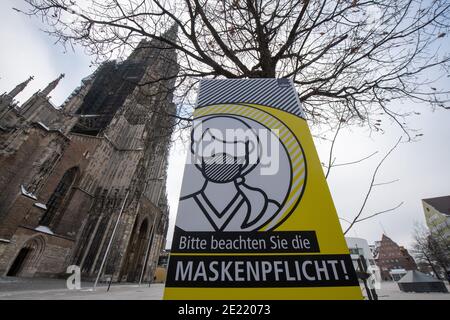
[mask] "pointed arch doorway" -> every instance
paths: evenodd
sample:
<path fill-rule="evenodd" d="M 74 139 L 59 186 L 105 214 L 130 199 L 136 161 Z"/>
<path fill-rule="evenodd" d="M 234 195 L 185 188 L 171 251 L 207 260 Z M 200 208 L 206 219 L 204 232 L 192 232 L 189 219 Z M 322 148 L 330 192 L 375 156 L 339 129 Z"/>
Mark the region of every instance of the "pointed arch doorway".
<path fill-rule="evenodd" d="M 25 244 L 24 244 L 17 254 L 7 273 L 7 276 L 13 276 L 17 277 L 24 276 L 32 276 L 35 272 L 38 266 L 40 259 L 45 248 L 45 240 L 40 236 L 29 239 Z"/>
<path fill-rule="evenodd" d="M 149 223 L 146 217 L 140 224 L 136 220 L 133 230 L 133 235 L 128 248 L 125 262 L 125 266 L 122 272 L 121 278 L 128 282 L 138 282 L 143 267 L 145 263 L 146 250 L 148 245 L 149 237 Z"/>

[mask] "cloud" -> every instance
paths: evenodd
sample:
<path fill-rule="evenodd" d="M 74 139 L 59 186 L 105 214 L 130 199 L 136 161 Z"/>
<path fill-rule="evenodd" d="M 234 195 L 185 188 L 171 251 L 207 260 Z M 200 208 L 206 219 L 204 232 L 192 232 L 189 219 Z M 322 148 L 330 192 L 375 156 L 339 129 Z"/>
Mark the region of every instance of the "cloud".
<path fill-rule="evenodd" d="M 379 240 L 384 229 L 388 235 L 403 245 L 410 246 L 412 242 L 412 234 L 415 222 L 426 223 L 421 202 L 423 198 L 443 196 L 450 194 L 448 182 L 450 178 L 450 172 L 447 167 L 450 162 L 450 149 L 446 145 L 450 138 L 450 131 L 448 125 L 450 121 L 450 112 L 443 110 L 432 111 L 427 105 L 417 105 L 422 111 L 421 115 L 408 119 L 411 127 L 420 128 L 423 135 L 418 142 L 402 143 L 385 162 L 380 170 L 376 182 L 385 182 L 397 179 L 400 180 L 392 184 L 375 187 L 364 212 L 364 216 L 393 207 L 404 200 L 404 204 L 400 208 L 392 212 L 386 213 L 355 225 L 348 235 L 366 238 L 371 242 Z M 359 159 L 377 150 L 381 151 L 376 156 L 359 164 L 343 167 L 337 167 L 333 169 L 329 177 L 328 181 L 338 213 L 343 218 L 350 219 L 355 216 L 361 205 L 366 191 L 370 183 L 370 177 L 379 161 L 402 134 L 401 129 L 392 124 L 387 124 L 385 135 L 376 134 L 369 138 L 365 129 L 356 128 L 351 131 L 346 130 L 336 143 L 336 164 Z M 319 149 L 322 159 L 327 157 L 326 149 L 322 144 Z M 348 223 L 341 221 L 343 228 L 347 227 Z"/>
<path fill-rule="evenodd" d="M 54 45 L 54 40 L 39 29 L 43 26 L 37 21 L 13 10 L 12 7 L 20 5 L 17 1 L 8 0 L 0 2 L 0 18 L 2 25 L 0 36 L 2 47 L 0 51 L 0 92 L 10 91 L 15 86 L 32 75 L 36 77 L 29 85 L 16 99 L 24 103 L 34 92 L 45 87 L 50 82 L 57 78 L 59 74 L 66 73 L 66 77 L 61 81 L 59 86 L 52 93 L 52 102 L 60 106 L 66 97 L 80 84 L 80 80 L 92 72 L 89 68 L 89 58 L 79 48 L 74 52 L 69 51 L 64 55 L 64 49 L 59 45 Z"/>

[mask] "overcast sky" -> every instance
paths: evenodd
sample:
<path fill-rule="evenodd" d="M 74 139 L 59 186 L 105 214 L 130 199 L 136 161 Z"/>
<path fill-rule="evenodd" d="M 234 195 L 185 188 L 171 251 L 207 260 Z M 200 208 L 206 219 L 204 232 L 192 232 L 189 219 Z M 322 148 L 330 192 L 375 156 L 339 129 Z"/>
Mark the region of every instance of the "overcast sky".
<path fill-rule="evenodd" d="M 395 241 L 410 248 L 415 222 L 425 223 L 421 199 L 446 195 L 450 195 L 450 111 L 437 110 L 433 112 L 429 106 L 406 104 L 398 107 L 417 110 L 422 114 L 408 119 L 408 123 L 410 127 L 420 130 L 423 135 L 418 142 L 402 143 L 388 159 L 380 171 L 377 182 L 383 182 L 399 179 L 397 183 L 376 187 L 369 199 L 364 216 L 393 207 L 403 201 L 403 205 L 398 209 L 356 225 L 348 235 L 365 238 L 371 243 L 380 239 L 383 231 Z M 59 106 L 80 83 L 81 79 L 94 71 L 90 66 L 90 58 L 79 49 L 74 52 L 70 50 L 66 53 L 60 45 L 54 45 L 54 40 L 39 30 L 40 26 L 39 22 L 15 12 L 11 8 L 20 4 L 19 0 L 1 0 L 0 5 L 0 42 L 2 46 L 0 53 L 0 92 L 8 91 L 31 75 L 36 77 L 18 98 L 22 103 L 36 91 L 44 87 L 61 73 L 67 74 L 52 95 L 52 102 Z M 336 145 L 336 164 L 357 160 L 379 150 L 376 156 L 356 165 L 334 168 L 328 180 L 330 189 L 339 215 L 350 220 L 358 211 L 370 182 L 373 171 L 380 160 L 402 134 L 399 128 L 386 119 L 384 126 L 385 134 L 371 133 L 363 128 L 354 128 L 343 132 L 338 138 Z M 176 143 L 172 149 L 169 161 L 168 190 L 171 217 L 169 243 L 175 218 L 185 158 L 185 147 L 180 143 Z M 320 156 L 325 160 L 329 144 L 316 141 Z M 450 80 L 448 76 L 440 85 L 449 89 Z M 345 221 L 341 221 L 344 229 L 348 225 Z"/>

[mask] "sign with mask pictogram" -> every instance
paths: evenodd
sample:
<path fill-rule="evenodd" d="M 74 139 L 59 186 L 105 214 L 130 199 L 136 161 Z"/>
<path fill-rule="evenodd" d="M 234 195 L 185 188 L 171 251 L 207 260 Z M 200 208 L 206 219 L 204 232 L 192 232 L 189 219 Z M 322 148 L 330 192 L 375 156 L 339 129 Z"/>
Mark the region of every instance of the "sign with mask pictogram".
<path fill-rule="evenodd" d="M 295 90 L 289 79 L 222 79 L 201 81 L 185 169 L 168 268 L 164 299 L 361 299 L 361 291 L 316 150 Z"/>

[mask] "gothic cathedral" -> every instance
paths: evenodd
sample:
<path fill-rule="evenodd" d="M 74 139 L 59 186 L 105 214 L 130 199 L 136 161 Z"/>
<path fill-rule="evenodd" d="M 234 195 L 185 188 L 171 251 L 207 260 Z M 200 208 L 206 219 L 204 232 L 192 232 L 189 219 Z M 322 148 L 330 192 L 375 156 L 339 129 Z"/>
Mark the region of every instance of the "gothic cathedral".
<path fill-rule="evenodd" d="M 66 268 L 72 264 L 81 267 L 82 280 L 95 279 L 101 267 L 103 276 L 112 277 L 113 281 L 139 282 L 151 280 L 165 242 L 168 223 L 168 207 L 165 187 L 168 154 L 176 109 L 172 99 L 178 67 L 176 51 L 154 40 L 142 41 L 124 62 L 110 61 L 101 65 L 95 73 L 85 79 L 60 108 L 54 107 L 48 97 L 65 75 L 60 76 L 43 90 L 36 93 L 19 107 L 13 98 L 24 89 L 33 77 L 20 84 L 10 92 L 0 95 L 0 276 L 45 277 L 66 277 Z M 176 37 L 175 27 L 166 32 L 165 37 Z"/>

